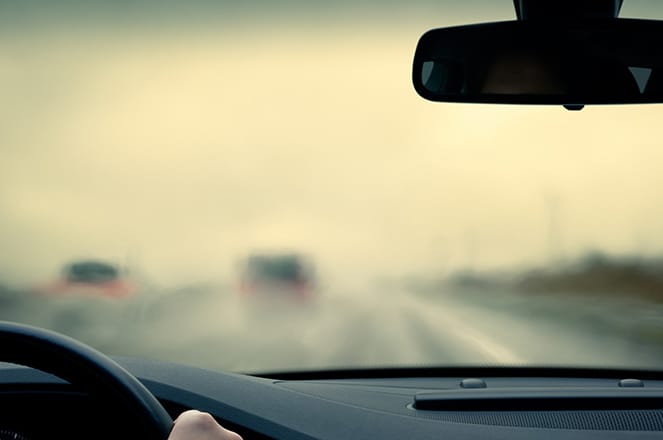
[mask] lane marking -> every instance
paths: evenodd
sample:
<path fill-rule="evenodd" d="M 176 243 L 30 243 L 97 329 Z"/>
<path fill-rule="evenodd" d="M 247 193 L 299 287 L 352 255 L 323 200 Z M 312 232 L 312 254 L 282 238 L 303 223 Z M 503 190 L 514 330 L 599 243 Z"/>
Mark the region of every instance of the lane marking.
<path fill-rule="evenodd" d="M 411 301 L 411 306 L 417 309 L 417 312 L 426 316 L 427 321 L 433 322 L 438 321 L 444 321 L 447 325 L 445 330 L 453 334 L 453 337 L 464 341 L 481 353 L 485 357 L 494 361 L 500 364 L 507 364 L 518 365 L 527 363 L 524 358 L 516 354 L 510 349 L 494 340 L 484 333 L 475 328 L 465 324 L 462 320 L 452 316 L 447 310 L 443 310 L 441 306 L 432 307 L 429 305 L 425 306 Z"/>

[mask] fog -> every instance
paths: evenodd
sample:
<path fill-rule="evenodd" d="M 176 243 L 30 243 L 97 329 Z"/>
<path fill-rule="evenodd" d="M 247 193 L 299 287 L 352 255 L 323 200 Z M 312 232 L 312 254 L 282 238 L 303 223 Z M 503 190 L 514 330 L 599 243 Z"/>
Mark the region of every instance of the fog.
<path fill-rule="evenodd" d="M 573 256 L 595 247 L 614 253 L 654 254 L 661 251 L 663 202 L 657 194 L 661 184 L 660 109 L 656 106 L 587 109 L 575 114 L 559 108 L 529 108 L 431 104 L 417 98 L 408 80 L 410 60 L 417 35 L 409 29 L 367 34 L 359 27 L 341 25 L 326 33 L 302 25 L 281 34 L 276 28 L 267 40 L 246 32 L 167 33 L 163 30 L 124 38 L 109 31 L 91 34 L 85 39 L 61 31 L 55 39 L 42 35 L 3 41 L 0 61 L 2 156 L 0 164 L 1 272 L 7 280 L 34 281 L 50 275 L 68 260 L 86 257 L 104 258 L 130 265 L 164 283 L 233 276 L 233 262 L 255 249 L 292 249 L 313 255 L 330 277 L 368 277 L 378 274 L 446 271 L 461 267 L 491 267 L 539 263 L 553 257 Z"/>

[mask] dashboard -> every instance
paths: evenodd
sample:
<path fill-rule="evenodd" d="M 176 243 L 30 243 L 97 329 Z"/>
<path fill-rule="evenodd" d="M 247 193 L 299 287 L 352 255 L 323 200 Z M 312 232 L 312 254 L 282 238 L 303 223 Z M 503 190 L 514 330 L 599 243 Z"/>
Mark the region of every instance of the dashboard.
<path fill-rule="evenodd" d="M 628 378 L 625 372 L 593 371 L 555 370 L 522 369 L 476 368 L 446 370 L 444 375 L 435 376 L 424 370 L 346 372 L 274 375 L 270 378 L 210 371 L 177 364 L 122 358 L 114 358 L 140 380 L 159 400 L 173 417 L 187 409 L 194 408 L 209 412 L 225 426 L 240 433 L 245 440 L 274 438 L 301 439 L 373 439 L 432 438 L 479 439 L 600 439 L 662 438 L 663 432 L 663 379 L 652 373 L 632 372 Z M 53 376 L 30 368 L 3 363 L 0 367 L 0 439 L 33 440 L 53 438 L 140 438 L 130 423 L 122 418 L 120 411 Z"/>

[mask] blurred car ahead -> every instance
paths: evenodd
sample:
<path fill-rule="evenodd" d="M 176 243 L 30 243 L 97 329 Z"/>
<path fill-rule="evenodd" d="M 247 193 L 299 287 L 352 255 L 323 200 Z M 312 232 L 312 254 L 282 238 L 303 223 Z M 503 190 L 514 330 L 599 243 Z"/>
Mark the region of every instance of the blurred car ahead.
<path fill-rule="evenodd" d="M 65 266 L 62 271 L 62 274 L 59 280 L 43 289 L 39 292 L 53 296 L 85 295 L 115 298 L 125 298 L 133 295 L 135 291 L 135 287 L 131 281 L 125 278 L 120 269 L 116 266 L 112 264 L 100 261 L 87 260 L 83 261 L 74 262 Z"/>
<path fill-rule="evenodd" d="M 242 269 L 240 290 L 243 296 L 259 296 L 272 295 L 289 296 L 300 299 L 308 299 L 313 296 L 315 288 L 314 272 L 313 267 L 309 260 L 299 255 L 293 254 L 276 254 L 272 255 L 253 255 L 247 258 Z"/>

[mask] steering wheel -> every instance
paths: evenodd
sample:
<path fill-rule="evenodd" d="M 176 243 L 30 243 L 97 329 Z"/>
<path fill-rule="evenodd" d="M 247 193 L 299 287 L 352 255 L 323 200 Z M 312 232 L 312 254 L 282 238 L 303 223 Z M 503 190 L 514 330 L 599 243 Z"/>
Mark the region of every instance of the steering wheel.
<path fill-rule="evenodd" d="M 144 385 L 125 369 L 105 355 L 94 349 L 69 337 L 54 332 L 25 325 L 0 321 L 0 361 L 18 364 L 34 368 L 54 375 L 108 402 L 111 407 L 116 406 L 123 409 L 127 416 L 134 419 L 144 438 L 155 440 L 166 440 L 173 425 L 172 419 L 159 402 Z"/>

